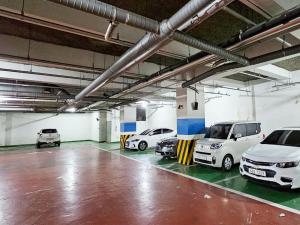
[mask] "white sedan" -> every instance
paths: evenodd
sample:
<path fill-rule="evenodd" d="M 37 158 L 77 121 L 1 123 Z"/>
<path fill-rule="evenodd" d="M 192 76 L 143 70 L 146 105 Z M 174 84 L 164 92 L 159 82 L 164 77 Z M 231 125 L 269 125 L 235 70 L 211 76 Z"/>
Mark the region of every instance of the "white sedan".
<path fill-rule="evenodd" d="M 163 139 L 172 137 L 176 136 L 176 132 L 174 130 L 165 128 L 161 128 L 157 129 L 148 129 L 141 133 L 142 134 L 131 136 L 133 137 L 128 138 L 125 144 L 125 148 L 128 149 L 137 149 L 143 151 L 147 149 L 147 148 L 151 148 L 156 146 L 159 141 L 160 143 Z"/>
<path fill-rule="evenodd" d="M 300 188 L 300 128 L 284 128 L 282 129 L 276 130 L 269 135 L 264 141 L 254 147 L 251 148 L 243 154 L 240 165 L 240 173 L 247 178 L 252 179 L 275 186 L 285 187 L 293 189 L 297 189 Z"/>

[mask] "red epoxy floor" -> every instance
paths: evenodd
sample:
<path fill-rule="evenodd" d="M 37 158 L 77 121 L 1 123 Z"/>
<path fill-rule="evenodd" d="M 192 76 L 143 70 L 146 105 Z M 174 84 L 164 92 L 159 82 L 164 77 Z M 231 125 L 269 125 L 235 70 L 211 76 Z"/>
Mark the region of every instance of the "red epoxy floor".
<path fill-rule="evenodd" d="M 0 154 L 0 224 L 8 225 L 13 224 L 23 225 L 36 224 L 46 225 L 51 224 L 64 224 L 139 225 L 197 224 L 206 225 L 240 225 L 244 224 L 267 225 L 296 225 L 300 224 L 300 216 L 223 190 L 165 171 L 151 167 L 123 157 L 99 150 L 89 145 L 79 147 L 73 146 L 41 150 L 37 152 L 17 152 Z M 281 213 L 285 213 L 283 217 L 279 217 Z"/>

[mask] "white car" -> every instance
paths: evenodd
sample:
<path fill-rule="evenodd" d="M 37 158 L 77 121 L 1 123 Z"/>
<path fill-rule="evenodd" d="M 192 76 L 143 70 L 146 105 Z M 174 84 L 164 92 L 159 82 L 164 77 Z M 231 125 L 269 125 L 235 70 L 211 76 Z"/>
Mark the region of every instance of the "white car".
<path fill-rule="evenodd" d="M 228 171 L 231 169 L 234 164 L 239 163 L 243 153 L 251 147 L 257 144 L 264 139 L 261 133 L 261 128 L 259 122 L 225 122 L 223 123 L 219 123 L 214 125 L 209 128 L 205 138 L 197 141 L 195 146 L 193 158 L 194 163 L 196 163 L 210 166 L 215 167 L 223 168 L 223 170 Z"/>
<path fill-rule="evenodd" d="M 264 140 L 259 144 L 251 148 L 244 153 L 240 165 L 240 172 L 244 177 L 265 183 L 275 186 L 288 187 L 292 189 L 296 189 L 300 188 L 300 128 L 283 128 L 273 132 Z"/>
<path fill-rule="evenodd" d="M 36 144 L 37 148 L 39 148 L 44 144 L 54 144 L 58 146 L 60 146 L 60 135 L 57 131 L 56 129 L 43 129 L 38 132 L 37 135 L 37 140 Z"/>
<path fill-rule="evenodd" d="M 147 148 L 151 148 L 156 146 L 159 141 L 160 143 L 163 139 L 173 137 L 177 134 L 174 130 L 165 128 L 160 128 L 158 129 L 148 129 L 141 133 L 142 134 L 131 136 L 133 137 L 128 138 L 125 144 L 125 148 L 130 149 L 137 149 L 143 151 L 147 149 Z"/>

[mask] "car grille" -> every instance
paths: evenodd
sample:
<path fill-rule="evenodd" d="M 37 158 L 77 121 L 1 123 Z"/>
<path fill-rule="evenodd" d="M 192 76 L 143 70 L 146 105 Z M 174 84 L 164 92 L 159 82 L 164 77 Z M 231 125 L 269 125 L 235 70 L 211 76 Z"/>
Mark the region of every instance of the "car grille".
<path fill-rule="evenodd" d="M 251 160 L 247 158 L 246 157 L 246 162 L 247 162 L 254 165 L 267 166 L 272 166 L 276 163 L 266 162 L 262 162 Z"/>
<path fill-rule="evenodd" d="M 263 169 L 259 168 L 259 170 L 265 171 L 266 173 L 266 177 L 272 178 L 273 177 L 276 175 L 276 172 L 272 170 L 267 169 Z M 253 167 L 245 165 L 244 164 L 243 168 L 248 174 L 249 172 L 249 168 L 256 169 L 258 169 Z M 259 177 L 259 175 L 254 175 L 257 176 Z"/>
<path fill-rule="evenodd" d="M 212 162 L 210 161 L 199 159 L 197 158 L 193 159 L 197 162 L 208 164 L 212 164 Z"/>
<path fill-rule="evenodd" d="M 211 155 L 211 153 L 204 152 L 196 151 L 196 153 L 207 155 Z"/>

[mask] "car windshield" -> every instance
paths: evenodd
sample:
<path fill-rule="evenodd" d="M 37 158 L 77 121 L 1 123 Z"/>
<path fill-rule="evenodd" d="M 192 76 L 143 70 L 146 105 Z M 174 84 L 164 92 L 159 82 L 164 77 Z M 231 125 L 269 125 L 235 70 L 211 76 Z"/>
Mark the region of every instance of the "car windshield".
<path fill-rule="evenodd" d="M 51 133 L 57 133 L 57 130 L 55 129 L 44 129 L 43 128 L 42 133 L 46 134 Z"/>
<path fill-rule="evenodd" d="M 217 124 L 209 128 L 205 136 L 205 138 L 223 139 L 227 139 L 232 126 L 232 124 Z"/>
<path fill-rule="evenodd" d="M 300 147 L 300 131 L 296 130 L 277 130 L 273 132 L 265 139 L 265 140 L 261 142 L 261 144 L 280 145 L 296 147 Z"/>
<path fill-rule="evenodd" d="M 148 129 L 139 134 L 141 135 L 145 135 L 149 134 L 152 130 Z"/>

